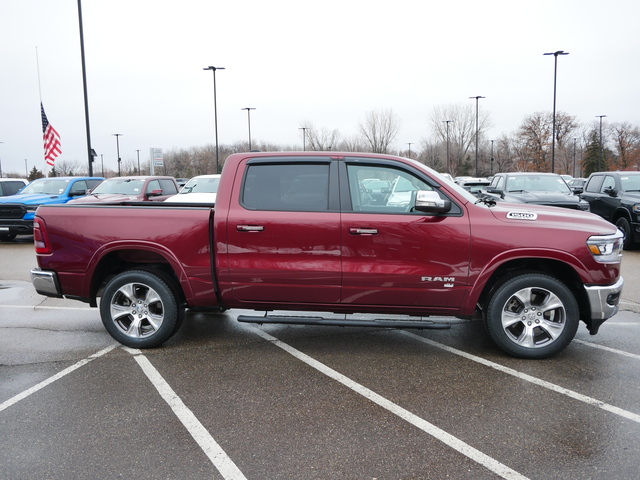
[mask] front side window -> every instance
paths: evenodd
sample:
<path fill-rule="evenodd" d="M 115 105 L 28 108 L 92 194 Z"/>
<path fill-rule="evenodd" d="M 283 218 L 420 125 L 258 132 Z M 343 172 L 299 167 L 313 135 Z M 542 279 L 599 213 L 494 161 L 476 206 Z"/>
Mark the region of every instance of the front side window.
<path fill-rule="evenodd" d="M 317 164 L 310 163 L 306 164 L 286 163 L 284 164 L 263 164 L 249 165 L 246 173 L 242 195 L 242 203 L 245 208 L 253 210 L 288 211 L 307 211 L 314 212 L 327 211 L 329 207 L 329 163 Z"/>
<path fill-rule="evenodd" d="M 602 186 L 600 190 L 600 193 L 607 193 L 608 190 L 615 189 L 616 185 L 615 178 L 607 175 L 604 180 L 602 184 Z"/>
<path fill-rule="evenodd" d="M 355 164 L 349 164 L 347 168 L 348 179 L 353 210 L 360 211 L 386 213 L 397 213 L 408 212 L 418 190 L 433 190 L 433 188 L 421 179 L 406 171 L 384 166 Z"/>

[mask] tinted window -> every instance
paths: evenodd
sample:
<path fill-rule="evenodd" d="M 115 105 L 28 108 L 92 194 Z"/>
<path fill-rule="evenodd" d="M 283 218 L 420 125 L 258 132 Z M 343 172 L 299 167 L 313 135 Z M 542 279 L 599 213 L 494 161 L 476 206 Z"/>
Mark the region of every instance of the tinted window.
<path fill-rule="evenodd" d="M 88 189 L 86 183 L 83 179 L 82 181 L 78 181 L 74 183 L 71 189 L 70 194 L 75 194 L 79 193 L 84 192 L 86 193 Z"/>
<path fill-rule="evenodd" d="M 248 166 L 242 196 L 242 203 L 246 208 L 256 210 L 297 211 L 327 211 L 329 203 L 329 164 L 324 164 L 261 164 Z"/>
<path fill-rule="evenodd" d="M 168 179 L 161 179 L 160 182 L 163 192 L 163 194 L 167 195 L 174 194 L 178 193 L 177 190 L 176 186 L 174 182 Z"/>
<path fill-rule="evenodd" d="M 604 180 L 600 189 L 600 193 L 604 193 L 608 190 L 615 189 L 616 185 L 615 178 L 611 176 L 605 176 Z"/>
<path fill-rule="evenodd" d="M 605 176 L 599 175 L 595 176 L 593 176 L 589 179 L 584 192 L 598 193 L 602 184 L 604 177 Z"/>
<path fill-rule="evenodd" d="M 12 195 L 16 194 L 19 190 L 25 186 L 24 182 L 12 181 L 5 182 L 0 182 L 0 195 L 5 196 Z"/>

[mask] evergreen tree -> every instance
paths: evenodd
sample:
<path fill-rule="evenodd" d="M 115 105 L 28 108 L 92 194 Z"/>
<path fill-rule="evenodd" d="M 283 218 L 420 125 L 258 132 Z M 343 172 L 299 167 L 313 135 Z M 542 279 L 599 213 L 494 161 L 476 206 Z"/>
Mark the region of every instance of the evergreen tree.
<path fill-rule="evenodd" d="M 583 161 L 583 169 L 585 177 L 588 177 L 591 173 L 601 171 L 607 171 L 608 169 L 606 158 L 604 158 L 603 150 L 599 138 L 598 132 L 594 128 L 589 135 L 589 141 L 586 146 L 585 155 Z"/>
<path fill-rule="evenodd" d="M 30 172 L 27 178 L 30 182 L 34 180 L 39 178 L 43 178 L 44 176 L 43 172 L 39 170 L 34 166 Z"/>

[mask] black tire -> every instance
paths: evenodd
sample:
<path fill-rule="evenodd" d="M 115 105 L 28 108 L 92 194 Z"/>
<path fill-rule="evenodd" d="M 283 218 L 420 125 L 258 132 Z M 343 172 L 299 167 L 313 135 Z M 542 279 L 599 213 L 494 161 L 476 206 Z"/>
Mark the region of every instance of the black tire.
<path fill-rule="evenodd" d="M 624 217 L 620 217 L 615 224 L 617 228 L 621 230 L 624 235 L 624 239 L 623 248 L 625 250 L 631 250 L 634 246 L 633 235 L 631 229 L 629 221 Z"/>
<path fill-rule="evenodd" d="M 152 348 L 160 345 L 173 336 L 179 326 L 182 314 L 178 299 L 174 289 L 166 280 L 155 274 L 148 271 L 138 270 L 124 272 L 112 278 L 105 287 L 100 304 L 100 311 L 103 324 L 112 337 L 124 345 L 134 348 Z"/>
<path fill-rule="evenodd" d="M 489 300 L 485 320 L 486 326 L 491 337 L 498 347 L 507 353 L 520 358 L 541 359 L 555 355 L 565 349 L 575 336 L 579 323 L 579 310 L 577 302 L 573 294 L 565 284 L 550 276 L 537 273 L 526 273 L 506 280 L 496 288 Z"/>
<path fill-rule="evenodd" d="M 0 241 L 11 241 L 16 238 L 17 235 L 15 234 L 1 234 L 0 237 Z"/>

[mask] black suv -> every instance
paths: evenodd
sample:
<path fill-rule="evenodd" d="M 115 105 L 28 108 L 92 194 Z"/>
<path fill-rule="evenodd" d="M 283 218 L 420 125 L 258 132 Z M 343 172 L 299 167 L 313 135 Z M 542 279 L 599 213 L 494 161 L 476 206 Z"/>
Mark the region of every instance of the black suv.
<path fill-rule="evenodd" d="M 625 234 L 624 249 L 631 249 L 640 239 L 640 172 L 619 172 L 597 172 L 590 175 L 581 195 L 590 205 L 591 211 L 616 225 Z"/>
<path fill-rule="evenodd" d="M 491 183 L 483 192 L 496 199 L 508 202 L 562 207 L 577 210 L 589 211 L 588 203 L 575 194 L 560 175 L 549 173 L 521 172 L 498 173 L 492 178 Z"/>

